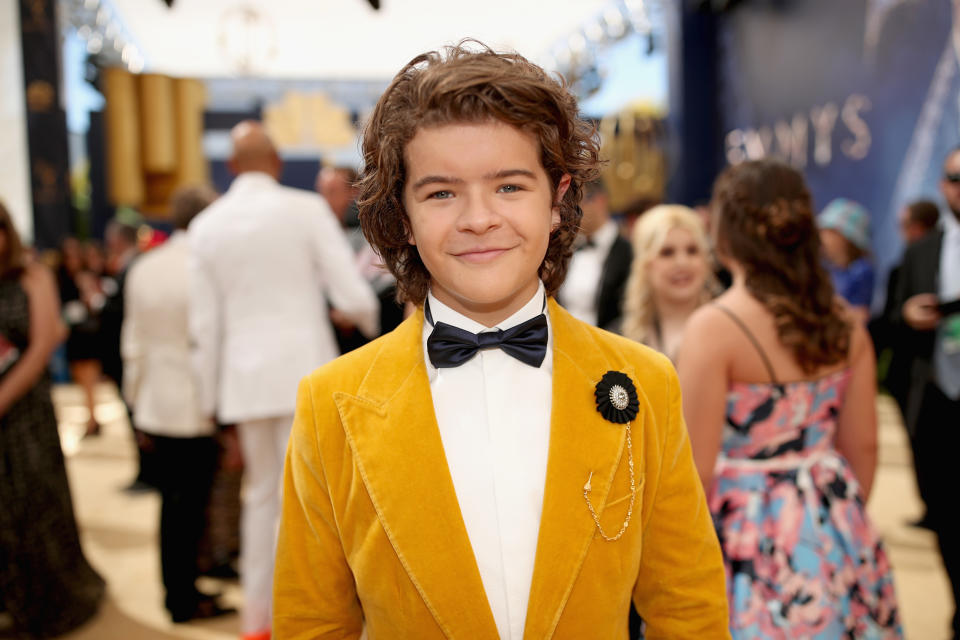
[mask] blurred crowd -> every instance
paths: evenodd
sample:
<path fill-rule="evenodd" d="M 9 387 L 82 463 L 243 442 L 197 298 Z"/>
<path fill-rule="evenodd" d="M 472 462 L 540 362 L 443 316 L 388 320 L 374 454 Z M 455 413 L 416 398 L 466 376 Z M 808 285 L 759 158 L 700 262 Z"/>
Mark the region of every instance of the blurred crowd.
<path fill-rule="evenodd" d="M 0 503 L 23 506 L 0 525 L 3 553 L 33 557 L 29 574 L 3 570 L 0 601 L 20 628 L 40 638 L 60 633 L 91 617 L 103 593 L 103 582 L 82 557 L 49 400 L 49 377 L 81 386 L 88 411 L 86 438 L 99 437 L 95 389 L 105 379 L 117 385 L 127 406 L 141 466 L 127 490 L 161 492 L 160 544 L 166 607 L 175 622 L 234 613 L 215 596 L 196 588 L 198 575 L 239 576 L 245 593 L 241 627 L 246 638 L 269 638 L 272 568 L 280 483 L 298 381 L 312 369 L 395 328 L 411 310 L 397 303 L 395 281 L 359 231 L 356 169 L 328 166 L 317 175 L 316 193 L 281 186 L 282 162 L 263 126 L 245 121 L 232 131 L 234 183 L 222 196 L 200 185 L 179 189 L 170 200 L 171 233 L 153 231 L 137 216 L 117 216 L 102 238 L 66 238 L 56 254 L 33 257 L 20 244 L 9 214 L 0 206 L 0 478 Z M 889 276 L 882 305 L 874 298 L 878 276 L 872 263 L 870 213 L 853 200 L 836 199 L 816 213 L 800 174 L 773 162 L 747 163 L 722 175 L 708 207 L 663 204 L 631 217 L 610 210 L 608 190 L 598 181 L 583 190 L 581 230 L 558 301 L 576 317 L 649 346 L 672 360 L 679 371 L 694 453 L 726 556 L 749 582 L 765 579 L 759 558 L 738 556 L 723 534 L 753 526 L 761 537 L 773 512 L 755 512 L 744 521 L 729 521 L 771 448 L 838 449 L 853 470 L 835 471 L 818 498 L 847 513 L 853 546 L 872 557 L 875 574 L 856 583 L 879 625 L 897 628 L 896 604 L 882 544 L 862 515 L 876 464 L 875 385 L 891 392 L 904 415 L 926 514 L 918 524 L 936 531 L 956 599 L 960 573 L 949 472 L 960 406 L 960 371 L 957 364 L 960 285 L 960 152 L 947 156 L 941 188 L 947 211 L 928 199 L 906 205 L 897 220 L 906 249 L 902 263 Z M 783 468 L 778 482 L 822 484 L 822 468 Z M 791 411 L 809 411 L 789 435 L 770 440 L 765 431 Z M 43 519 L 27 515 L 27 505 L 47 504 Z M 48 602 L 71 603 L 51 612 Z"/>

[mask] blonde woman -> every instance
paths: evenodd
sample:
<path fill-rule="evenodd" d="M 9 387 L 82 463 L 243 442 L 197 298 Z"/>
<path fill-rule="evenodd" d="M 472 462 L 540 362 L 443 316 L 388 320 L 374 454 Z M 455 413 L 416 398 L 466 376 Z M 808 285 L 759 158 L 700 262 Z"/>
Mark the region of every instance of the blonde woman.
<path fill-rule="evenodd" d="M 622 330 L 625 336 L 654 348 L 674 359 L 680 345 L 687 320 L 699 306 L 711 299 L 717 286 L 711 270 L 709 243 L 701 218 L 692 209 L 679 205 L 659 205 L 643 214 L 632 230 L 632 244 L 634 257 L 626 289 Z"/>

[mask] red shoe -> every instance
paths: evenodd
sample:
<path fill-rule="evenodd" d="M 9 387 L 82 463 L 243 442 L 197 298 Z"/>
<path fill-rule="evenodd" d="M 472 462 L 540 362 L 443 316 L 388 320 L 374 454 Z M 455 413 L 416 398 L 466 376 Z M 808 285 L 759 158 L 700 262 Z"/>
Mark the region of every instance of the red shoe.
<path fill-rule="evenodd" d="M 244 634 L 241 636 L 241 640 L 270 640 L 271 636 L 271 632 L 268 628 L 268 630 L 257 632 Z"/>

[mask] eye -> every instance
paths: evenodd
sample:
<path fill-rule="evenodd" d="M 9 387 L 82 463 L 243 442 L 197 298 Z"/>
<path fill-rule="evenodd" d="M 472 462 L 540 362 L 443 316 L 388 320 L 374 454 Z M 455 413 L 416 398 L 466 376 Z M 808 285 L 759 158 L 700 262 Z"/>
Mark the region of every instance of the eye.
<path fill-rule="evenodd" d="M 675 251 L 673 247 L 663 247 L 660 251 L 660 256 L 666 258 L 672 257 L 674 255 Z"/>
<path fill-rule="evenodd" d="M 445 190 L 441 190 L 429 194 L 426 199 L 448 199 L 453 196 L 452 192 Z"/>
<path fill-rule="evenodd" d="M 523 189 L 518 185 L 512 184 L 503 185 L 499 187 L 498 192 L 503 193 L 517 193 Z"/>
<path fill-rule="evenodd" d="M 687 253 L 691 256 L 695 256 L 699 255 L 700 251 L 699 247 L 696 245 L 692 245 L 687 248 Z"/>

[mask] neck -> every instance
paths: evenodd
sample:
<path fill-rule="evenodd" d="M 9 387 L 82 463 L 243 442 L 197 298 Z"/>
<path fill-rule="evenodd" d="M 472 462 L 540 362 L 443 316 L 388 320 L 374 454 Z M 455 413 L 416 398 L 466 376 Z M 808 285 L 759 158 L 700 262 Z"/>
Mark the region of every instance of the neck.
<path fill-rule="evenodd" d="M 732 279 L 731 287 L 745 288 L 746 274 L 742 266 L 737 262 L 733 260 L 727 260 L 723 262 L 723 266 L 728 270 L 731 275 Z"/>
<path fill-rule="evenodd" d="M 604 217 L 596 223 L 589 229 L 583 229 L 584 235 L 588 238 L 593 238 L 596 233 L 609 221 L 609 217 Z"/>
<path fill-rule="evenodd" d="M 436 286 L 431 289 L 431 293 L 437 300 L 458 313 L 488 328 L 492 328 L 510 317 L 524 307 L 539 291 L 539 281 L 533 289 L 514 296 L 507 302 L 500 301 L 485 305 L 463 300 L 451 295 L 448 291 Z"/>
<path fill-rule="evenodd" d="M 660 298 L 655 298 L 655 305 L 661 326 L 671 325 L 684 324 L 687 320 L 699 306 L 700 302 L 699 298 L 684 301 L 668 300 Z"/>
<path fill-rule="evenodd" d="M 250 173 L 258 173 L 267 175 L 275 180 L 277 180 L 276 172 L 269 167 L 252 166 L 248 166 L 238 170 L 237 174 L 238 176 Z"/>

